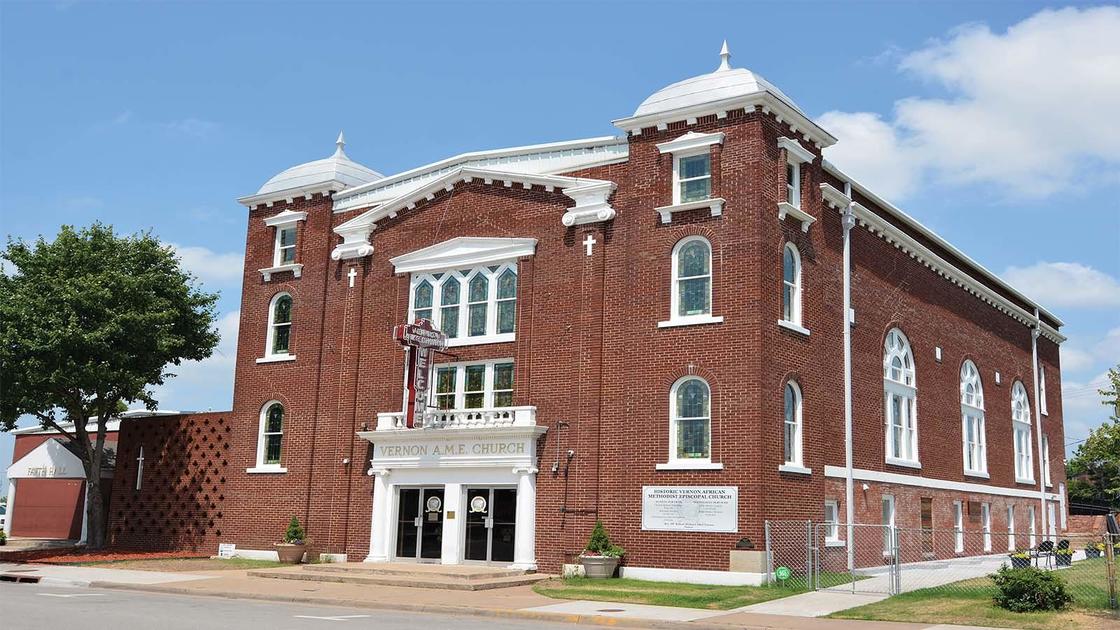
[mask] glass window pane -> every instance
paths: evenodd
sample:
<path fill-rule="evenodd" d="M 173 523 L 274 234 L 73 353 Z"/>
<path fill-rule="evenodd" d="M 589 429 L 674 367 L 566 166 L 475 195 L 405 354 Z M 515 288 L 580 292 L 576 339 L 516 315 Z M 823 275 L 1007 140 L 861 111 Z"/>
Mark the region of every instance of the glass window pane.
<path fill-rule="evenodd" d="M 482 391 L 484 388 L 485 365 L 472 365 L 465 368 L 466 374 L 465 387 L 465 391 Z"/>
<path fill-rule="evenodd" d="M 705 419 L 678 420 L 678 458 L 709 458 L 709 421 Z"/>
<path fill-rule="evenodd" d="M 497 297 L 500 299 L 512 298 L 516 297 L 517 275 L 510 269 L 506 269 L 498 279 L 498 284 Z"/>
<path fill-rule="evenodd" d="M 441 320 L 439 328 L 443 332 L 450 338 L 457 337 L 459 326 L 459 307 L 456 305 L 441 308 Z"/>
<path fill-rule="evenodd" d="M 296 251 L 294 247 L 289 247 L 281 248 L 280 264 L 291 264 L 295 262 L 295 257 Z"/>
<path fill-rule="evenodd" d="M 709 275 L 710 266 L 710 249 L 706 242 L 696 240 L 688 243 L 681 247 L 678 253 L 678 277 L 683 278 Z"/>
<path fill-rule="evenodd" d="M 432 286 L 427 280 L 423 280 L 415 289 L 414 306 L 416 310 L 428 308 L 432 306 L 433 290 Z"/>
<path fill-rule="evenodd" d="M 415 320 L 418 321 L 423 319 L 432 320 L 432 309 L 419 309 L 415 311 Z"/>
<path fill-rule="evenodd" d="M 494 397 L 494 407 L 508 407 L 513 405 L 513 394 L 510 390 L 505 392 L 495 392 Z"/>
<path fill-rule="evenodd" d="M 494 390 L 506 390 L 513 389 L 513 384 L 514 372 L 512 363 L 505 363 L 501 364 L 496 364 L 494 368 Z"/>
<path fill-rule="evenodd" d="M 497 309 L 497 333 L 509 333 L 514 332 L 515 326 L 516 302 L 512 300 L 498 302 Z"/>
<path fill-rule="evenodd" d="M 274 327 L 273 345 L 272 354 L 287 354 L 289 351 L 290 335 L 290 324 L 285 324 Z"/>
<path fill-rule="evenodd" d="M 465 408 L 472 409 L 484 407 L 484 394 L 480 392 L 478 393 L 469 393 L 465 395 Z"/>
<path fill-rule="evenodd" d="M 459 281 L 454 277 L 450 277 L 443 283 L 441 291 L 441 306 L 455 305 L 459 303 L 460 285 Z"/>
<path fill-rule="evenodd" d="M 264 463 L 269 464 L 280 464 L 282 435 L 268 435 L 265 439 L 266 446 Z"/>
<path fill-rule="evenodd" d="M 785 282 L 793 283 L 795 280 L 795 267 L 796 263 L 794 255 L 792 251 L 789 247 L 784 248 L 783 263 L 783 277 Z"/>
<path fill-rule="evenodd" d="M 710 313 L 710 279 L 705 277 L 679 281 L 679 297 L 678 314 L 684 316 Z"/>
<path fill-rule="evenodd" d="M 472 278 L 469 284 L 469 302 L 475 302 L 486 301 L 488 298 L 488 279 L 483 275 L 479 274 Z"/>
<path fill-rule="evenodd" d="M 273 322 L 277 324 L 283 323 L 287 323 L 291 321 L 291 311 L 292 301 L 290 296 L 285 295 L 276 300 Z"/>
<path fill-rule="evenodd" d="M 470 305 L 469 310 L 468 334 L 471 336 L 478 336 L 486 334 L 486 321 L 487 303 L 475 304 Z"/>
<path fill-rule="evenodd" d="M 455 392 L 456 368 L 453 367 L 437 368 L 436 383 L 436 391 L 442 394 L 451 393 Z"/>
<path fill-rule="evenodd" d="M 793 288 L 788 284 L 783 284 L 783 319 L 787 321 L 792 321 Z"/>
<path fill-rule="evenodd" d="M 685 179 L 705 176 L 710 175 L 710 156 L 706 154 L 680 158 L 679 163 L 679 176 L 681 180 Z"/>
<path fill-rule="evenodd" d="M 688 202 L 706 199 L 710 197 L 710 179 L 701 179 L 686 181 L 681 183 L 681 202 Z"/>
<path fill-rule="evenodd" d="M 296 239 L 296 227 L 288 227 L 280 229 L 280 246 L 283 247 L 291 246 L 295 245 Z"/>
<path fill-rule="evenodd" d="M 709 418 L 709 388 L 704 382 L 698 379 L 691 379 L 678 386 L 677 393 L 677 418 Z"/>
<path fill-rule="evenodd" d="M 274 404 L 269 409 L 267 413 L 267 418 L 265 430 L 266 433 L 276 433 L 281 431 L 282 429 L 284 410 L 281 404 Z"/>

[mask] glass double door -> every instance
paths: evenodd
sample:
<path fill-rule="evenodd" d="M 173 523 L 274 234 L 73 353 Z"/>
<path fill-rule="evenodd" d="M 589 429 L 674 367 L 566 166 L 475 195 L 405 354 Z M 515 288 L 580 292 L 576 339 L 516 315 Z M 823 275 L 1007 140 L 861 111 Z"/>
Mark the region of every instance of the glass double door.
<path fill-rule="evenodd" d="M 400 488 L 398 509 L 396 558 L 403 560 L 414 559 L 422 562 L 429 561 L 440 561 L 442 553 L 444 488 Z"/>
<path fill-rule="evenodd" d="M 467 496 L 466 536 L 464 554 L 464 559 L 468 561 L 495 563 L 512 563 L 514 559 L 514 545 L 516 530 L 516 488 L 468 488 Z"/>

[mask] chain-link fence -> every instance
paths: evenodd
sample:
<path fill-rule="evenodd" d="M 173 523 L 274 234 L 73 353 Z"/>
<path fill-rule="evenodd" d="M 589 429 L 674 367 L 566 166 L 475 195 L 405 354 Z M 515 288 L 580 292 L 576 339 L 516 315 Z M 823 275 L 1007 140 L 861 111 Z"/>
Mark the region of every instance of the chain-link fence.
<path fill-rule="evenodd" d="M 1106 534 L 1062 534 L 1044 538 L 1028 532 L 999 532 L 982 527 L 980 532 L 956 529 L 904 528 L 878 525 L 799 521 L 770 521 L 766 522 L 767 583 L 802 590 L 832 590 L 894 594 L 923 590 L 990 597 L 995 587 L 989 576 L 1003 566 L 1031 566 L 1058 573 L 1078 606 L 1090 609 L 1116 608 L 1117 558 L 1120 554 L 1120 537 Z"/>

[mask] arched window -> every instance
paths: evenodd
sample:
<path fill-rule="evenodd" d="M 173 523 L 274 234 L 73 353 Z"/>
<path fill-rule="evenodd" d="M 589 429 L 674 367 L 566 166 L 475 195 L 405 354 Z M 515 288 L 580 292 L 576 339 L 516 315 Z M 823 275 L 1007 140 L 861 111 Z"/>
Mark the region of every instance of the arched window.
<path fill-rule="evenodd" d="M 694 236 L 683 239 L 677 243 L 672 252 L 672 305 L 671 319 L 676 320 L 710 316 L 712 295 L 711 250 L 709 242 L 702 237 Z"/>
<path fill-rule="evenodd" d="M 259 436 L 257 452 L 257 469 L 279 468 L 281 463 L 283 428 L 285 411 L 283 405 L 277 401 L 270 401 L 263 406 L 261 411 L 259 429 Z"/>
<path fill-rule="evenodd" d="M 432 320 L 433 288 L 432 284 L 427 280 L 423 280 L 415 286 L 413 297 L 414 321 L 425 319 Z"/>
<path fill-rule="evenodd" d="M 671 425 L 670 442 L 670 459 L 675 460 L 710 460 L 711 417 L 710 412 L 710 388 L 703 379 L 691 376 L 682 378 L 675 383 L 670 392 Z"/>
<path fill-rule="evenodd" d="M 784 465 L 803 467 L 803 434 L 802 411 L 802 398 L 800 390 L 795 382 L 791 381 L 786 384 L 784 392 L 784 429 L 783 434 L 784 456 Z"/>
<path fill-rule="evenodd" d="M 782 298 L 783 308 L 782 319 L 788 322 L 801 325 L 802 321 L 801 296 L 801 261 L 799 253 L 795 245 L 787 243 L 783 251 L 783 287 Z"/>
<path fill-rule="evenodd" d="M 986 452 L 985 417 L 983 390 L 979 372 L 972 360 L 966 360 L 962 365 L 960 373 L 960 399 L 961 405 L 964 472 L 968 474 L 987 476 Z"/>
<path fill-rule="evenodd" d="M 468 336 L 478 336 L 485 335 L 487 330 L 487 315 L 489 295 L 489 281 L 486 275 L 479 273 L 470 279 L 468 286 Z"/>
<path fill-rule="evenodd" d="M 916 386 L 913 357 L 909 342 L 903 333 L 897 329 L 892 329 L 887 335 L 884 346 L 884 385 L 885 401 L 886 457 L 887 463 L 910 466 L 918 466 L 918 434 L 916 412 Z"/>
<path fill-rule="evenodd" d="M 288 356 L 290 354 L 292 297 L 287 293 L 278 293 L 271 302 L 269 309 L 269 319 L 266 346 L 266 357 L 272 357 Z"/>
<path fill-rule="evenodd" d="M 436 326 L 450 338 L 458 337 L 459 330 L 460 281 L 453 275 L 449 275 L 441 285 L 440 304 L 440 320 Z"/>
<path fill-rule="evenodd" d="M 517 274 L 511 269 L 506 269 L 497 279 L 497 333 L 514 333 L 516 316 L 516 302 Z"/>
<path fill-rule="evenodd" d="M 1012 388 L 1012 413 L 1015 460 L 1015 474 L 1018 482 L 1033 483 L 1033 467 L 1030 405 L 1026 389 L 1021 381 L 1016 380 Z"/>

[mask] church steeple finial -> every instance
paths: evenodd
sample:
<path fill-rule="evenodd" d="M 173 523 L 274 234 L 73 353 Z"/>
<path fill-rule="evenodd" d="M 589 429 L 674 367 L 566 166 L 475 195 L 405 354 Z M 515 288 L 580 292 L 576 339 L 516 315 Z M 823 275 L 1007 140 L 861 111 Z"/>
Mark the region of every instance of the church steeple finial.
<path fill-rule="evenodd" d="M 721 61 L 717 71 L 726 71 L 731 69 L 729 61 L 731 56 L 727 42 L 725 38 L 720 53 Z"/>
<path fill-rule="evenodd" d="M 341 130 L 336 141 L 336 150 L 334 154 L 335 157 L 347 157 L 344 151 L 345 141 L 344 135 Z"/>

